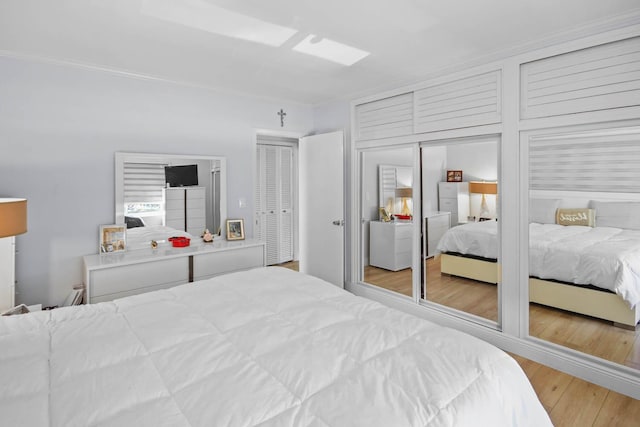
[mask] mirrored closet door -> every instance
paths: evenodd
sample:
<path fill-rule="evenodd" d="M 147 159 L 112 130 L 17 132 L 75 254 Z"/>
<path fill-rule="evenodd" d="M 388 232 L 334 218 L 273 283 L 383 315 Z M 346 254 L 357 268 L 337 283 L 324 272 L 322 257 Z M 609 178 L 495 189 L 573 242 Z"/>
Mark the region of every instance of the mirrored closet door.
<path fill-rule="evenodd" d="M 531 132 L 522 136 L 523 151 L 529 155 L 526 165 L 529 190 L 529 274 L 528 283 L 530 292 L 529 323 L 530 336 L 636 369 L 640 369 L 640 334 L 636 329 L 640 313 L 640 207 L 640 126 L 614 127 L 610 126 L 568 128 Z"/>
<path fill-rule="evenodd" d="M 427 143 L 421 144 L 422 216 L 424 270 L 421 297 L 425 300 L 471 315 L 482 322 L 487 321 L 495 325 L 499 322 L 498 296 L 500 271 L 499 226 L 498 137 Z"/>
<path fill-rule="evenodd" d="M 361 227 L 360 232 L 361 280 L 391 292 L 411 297 L 413 293 L 413 285 L 412 276 L 414 220 L 413 211 L 413 148 L 396 148 L 374 149 L 360 152 L 361 190 Z"/>

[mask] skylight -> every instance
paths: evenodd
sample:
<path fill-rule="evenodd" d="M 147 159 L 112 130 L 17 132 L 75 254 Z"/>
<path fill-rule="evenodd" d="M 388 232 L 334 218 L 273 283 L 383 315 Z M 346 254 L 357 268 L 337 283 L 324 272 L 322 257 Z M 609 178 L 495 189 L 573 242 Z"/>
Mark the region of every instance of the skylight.
<path fill-rule="evenodd" d="M 295 34 L 297 30 L 267 22 L 213 5 L 202 0 L 183 0 L 179 1 L 171 0 L 142 0 L 141 13 L 162 20 L 221 35 L 277 47 L 281 46 Z"/>
<path fill-rule="evenodd" d="M 337 63 L 346 66 L 350 66 L 361 60 L 371 53 L 325 38 L 319 38 L 313 34 L 308 36 L 294 47 L 293 50 Z"/>

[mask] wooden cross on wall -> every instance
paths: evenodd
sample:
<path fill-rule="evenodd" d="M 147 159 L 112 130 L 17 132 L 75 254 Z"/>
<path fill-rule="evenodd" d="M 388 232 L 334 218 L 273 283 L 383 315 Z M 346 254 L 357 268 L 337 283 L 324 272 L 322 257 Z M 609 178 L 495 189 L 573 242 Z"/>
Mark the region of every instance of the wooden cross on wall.
<path fill-rule="evenodd" d="M 281 127 L 285 126 L 284 125 L 284 116 L 286 116 L 286 113 L 282 110 L 284 109 L 280 109 L 280 111 L 276 114 L 280 116 L 281 123 Z"/>

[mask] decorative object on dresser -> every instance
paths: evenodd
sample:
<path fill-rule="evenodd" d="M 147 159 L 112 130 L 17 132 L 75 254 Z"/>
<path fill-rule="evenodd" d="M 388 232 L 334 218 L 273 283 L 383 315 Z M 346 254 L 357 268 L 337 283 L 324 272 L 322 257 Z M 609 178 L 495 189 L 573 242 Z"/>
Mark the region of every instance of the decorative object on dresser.
<path fill-rule="evenodd" d="M 389 222 L 375 221 L 370 221 L 370 265 L 393 271 L 399 271 L 411 267 L 412 261 L 412 250 L 413 222 L 401 222 L 393 221 Z"/>
<path fill-rule="evenodd" d="M 486 198 L 486 195 L 498 195 L 497 186 L 497 182 L 475 181 L 469 181 L 469 193 L 476 194 L 481 194 L 482 196 L 478 218 L 482 220 L 490 219 L 495 216 L 491 214 Z"/>
<path fill-rule="evenodd" d="M 463 178 L 463 172 L 460 170 L 447 170 L 447 182 L 462 182 Z"/>
<path fill-rule="evenodd" d="M 227 240 L 245 240 L 244 225 L 244 219 L 227 219 L 226 224 Z"/>
<path fill-rule="evenodd" d="M 469 182 L 438 182 L 439 211 L 446 212 L 451 212 L 451 227 L 466 222 L 469 215 L 470 208 L 469 197 Z"/>
<path fill-rule="evenodd" d="M 126 248 L 126 225 L 118 224 L 111 225 L 100 225 L 99 237 L 100 241 L 99 248 L 99 253 L 108 253 L 124 251 Z"/>
<path fill-rule="evenodd" d="M 15 236 L 27 232 L 27 200 L 18 198 L 0 198 L 0 313 L 15 306 Z"/>

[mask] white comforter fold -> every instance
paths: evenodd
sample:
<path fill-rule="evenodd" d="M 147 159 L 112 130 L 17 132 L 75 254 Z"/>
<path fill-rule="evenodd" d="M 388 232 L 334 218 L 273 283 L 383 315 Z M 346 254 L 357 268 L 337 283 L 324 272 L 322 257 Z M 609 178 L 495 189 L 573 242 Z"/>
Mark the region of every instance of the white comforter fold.
<path fill-rule="evenodd" d="M 640 302 L 640 231 L 608 227 L 565 226 L 553 224 L 530 223 L 529 275 L 543 279 L 550 279 L 583 285 L 592 285 L 615 292 L 628 302 L 631 308 Z M 487 221 L 457 226 L 448 230 L 438 244 L 438 252 L 454 252 L 494 259 L 498 257 L 497 222 Z"/>
<path fill-rule="evenodd" d="M 507 354 L 480 340 L 354 296 L 318 279 L 280 268 L 262 268 L 100 304 L 59 309 L 0 319 L 0 415 L 3 425 L 38 426 L 368 426 L 466 426 L 489 425 L 537 426 L 550 425 L 549 419 L 519 366 Z"/>

